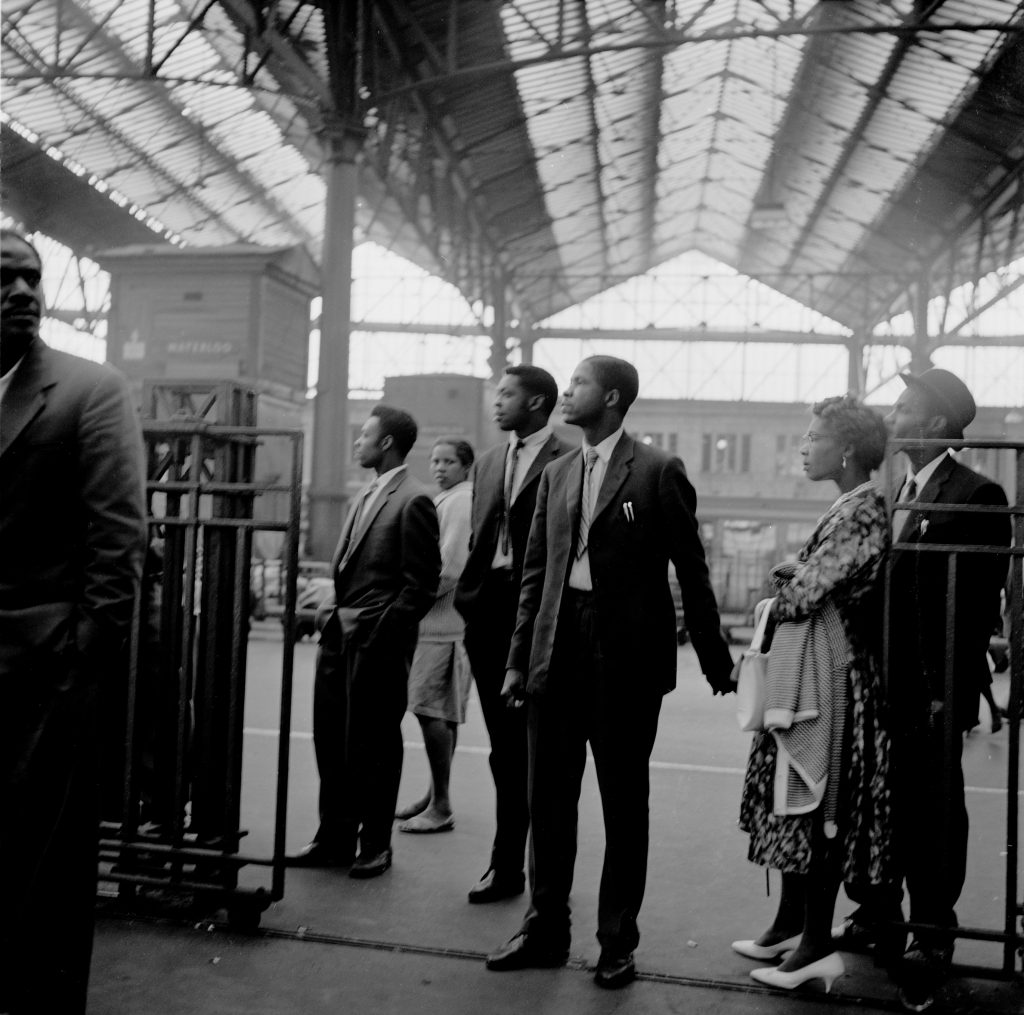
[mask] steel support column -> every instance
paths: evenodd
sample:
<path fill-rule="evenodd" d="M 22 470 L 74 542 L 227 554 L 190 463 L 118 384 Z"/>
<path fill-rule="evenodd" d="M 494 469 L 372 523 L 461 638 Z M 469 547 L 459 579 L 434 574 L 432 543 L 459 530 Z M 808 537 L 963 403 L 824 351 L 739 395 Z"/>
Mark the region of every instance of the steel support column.
<path fill-rule="evenodd" d="M 848 357 L 848 378 L 847 387 L 848 391 L 861 399 L 865 393 L 866 379 L 864 364 L 864 349 L 865 343 L 862 337 L 854 334 L 847 343 Z"/>
<path fill-rule="evenodd" d="M 926 271 L 913 288 L 911 295 L 911 311 L 914 328 L 913 343 L 911 347 L 911 373 L 919 374 L 932 366 L 931 353 L 931 341 L 929 331 L 928 310 L 930 299 L 930 280 Z"/>
<path fill-rule="evenodd" d="M 309 527 L 306 550 L 314 559 L 330 560 L 341 529 L 346 498 L 346 482 L 351 454 L 348 417 L 348 398 L 352 261 L 358 176 L 356 160 L 362 141 L 362 131 L 341 127 L 330 136 L 331 156 L 329 160 L 322 263 L 322 305 L 319 371 L 314 409 L 312 472 L 309 494 Z"/>
<path fill-rule="evenodd" d="M 508 327 L 508 310 L 506 296 L 505 280 L 503 274 L 498 273 L 493 282 L 493 292 L 492 296 L 493 308 L 492 339 L 489 360 L 491 378 L 496 381 L 500 378 L 507 364 L 506 338 Z"/>

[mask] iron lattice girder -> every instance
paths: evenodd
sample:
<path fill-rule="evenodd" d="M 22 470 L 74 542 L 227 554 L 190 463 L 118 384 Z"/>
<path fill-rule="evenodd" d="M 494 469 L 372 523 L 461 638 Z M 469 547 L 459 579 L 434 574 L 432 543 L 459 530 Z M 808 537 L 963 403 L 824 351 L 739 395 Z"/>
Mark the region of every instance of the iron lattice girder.
<path fill-rule="evenodd" d="M 632 329 L 553 327 L 535 326 L 526 328 L 512 326 L 506 330 L 507 337 L 531 342 L 549 339 L 559 339 L 589 341 L 644 342 L 648 341 L 704 343 L 854 346 L 858 349 L 876 346 L 907 347 L 913 340 L 911 336 L 879 334 L 864 339 L 852 335 L 776 330 L 741 330 L 733 331 L 690 328 L 654 328 Z M 489 332 L 485 328 L 471 325 L 413 324 L 405 322 L 351 321 L 351 331 L 375 334 L 413 334 L 464 337 L 489 337 Z M 972 336 L 969 343 L 973 346 L 1018 346 L 1024 344 L 1024 334 Z M 934 347 L 963 344 L 963 337 L 955 334 L 945 334 L 934 339 Z"/>
<path fill-rule="evenodd" d="M 452 236 L 451 246 L 457 252 L 465 243 L 468 267 L 478 269 L 472 275 L 459 279 L 461 289 L 469 301 L 479 300 L 486 304 L 493 304 L 492 289 L 495 278 L 503 278 L 512 316 L 521 317 L 524 311 L 522 296 L 517 290 L 514 272 L 500 238 L 496 236 L 477 194 L 479 185 L 461 152 L 462 145 L 436 97 L 413 89 L 407 98 L 413 112 L 422 122 L 423 135 L 428 139 L 436 159 L 427 164 L 420 160 L 415 181 L 415 199 L 426 197 L 431 204 L 437 227 L 444 228 L 444 219 L 454 222 L 461 218 L 466 229 L 464 236 Z M 373 21 L 400 76 L 410 82 L 426 77 L 425 64 L 436 70 L 443 69 L 442 59 L 431 38 L 410 9 L 400 7 L 392 0 L 377 0 L 373 5 Z M 436 196 L 445 190 L 450 195 L 450 209 L 458 209 L 455 216 L 438 215 Z M 449 44 L 457 44 L 458 17 L 449 22 Z M 414 65 L 412 55 L 414 51 L 423 57 L 422 63 Z M 392 101 L 382 108 L 395 114 L 396 106 Z M 449 258 L 438 256 L 438 264 L 443 270 Z"/>
<path fill-rule="evenodd" d="M 824 26 L 814 25 L 814 10 L 800 17 L 781 16 L 765 6 L 763 23 L 747 25 L 733 21 L 714 29 L 695 31 L 688 27 L 658 26 L 655 34 L 649 37 L 625 36 L 612 25 L 572 38 L 550 37 L 535 28 L 536 38 L 543 43 L 540 51 L 528 57 L 485 62 L 445 59 L 443 67 L 433 75 L 402 83 L 379 97 L 384 100 L 411 92 L 460 82 L 470 86 L 474 79 L 506 74 L 540 65 L 588 58 L 601 54 L 620 53 L 639 49 L 666 52 L 697 43 L 724 42 L 751 39 L 812 38 L 818 36 L 892 36 L 898 38 L 911 38 L 926 34 L 1003 32 L 1019 30 L 1015 23 L 994 20 L 948 21 L 938 24 L 906 24 L 901 21 Z M 579 7 L 580 0 L 557 0 L 559 10 Z M 445 51 L 459 53 L 459 46 L 451 46 Z M 709 9 L 715 0 L 706 4 Z"/>
<path fill-rule="evenodd" d="M 100 20 L 72 0 L 58 0 L 54 17 L 45 19 L 50 28 L 49 40 L 43 42 L 53 57 L 52 61 L 18 26 L 31 15 L 39 17 L 39 3 L 24 7 L 18 16 L 9 17 L 4 29 L 4 46 L 17 55 L 32 69 L 25 75 L 4 70 L 7 81 L 42 79 L 58 90 L 129 152 L 134 163 L 146 166 L 148 174 L 171 185 L 170 191 L 160 195 L 158 203 L 181 199 L 201 212 L 200 222 L 214 220 L 237 239 L 248 239 L 247 231 L 227 217 L 228 209 L 207 202 L 198 196 L 192 183 L 168 171 L 152 154 L 124 132 L 108 112 L 95 107 L 79 95 L 74 82 L 106 78 L 136 82 L 146 89 L 138 104 L 156 104 L 198 150 L 200 163 L 208 161 L 218 167 L 215 172 L 235 181 L 246 201 L 263 209 L 267 217 L 302 242 L 311 243 L 316 239 L 302 228 L 291 211 L 266 194 L 266 188 L 226 152 L 211 141 L 204 126 L 183 116 L 183 107 L 175 102 L 165 85 L 173 83 L 215 83 L 202 77 L 185 81 L 158 75 L 162 66 L 188 36 L 202 29 L 202 16 L 192 16 L 164 48 L 158 48 L 156 20 L 151 17 L 146 27 L 141 64 L 109 31 L 109 24 L 125 4 L 117 2 Z M 213 6 L 208 3 L 195 8 L 205 14 Z M 37 39 L 39 26 L 33 27 Z"/>

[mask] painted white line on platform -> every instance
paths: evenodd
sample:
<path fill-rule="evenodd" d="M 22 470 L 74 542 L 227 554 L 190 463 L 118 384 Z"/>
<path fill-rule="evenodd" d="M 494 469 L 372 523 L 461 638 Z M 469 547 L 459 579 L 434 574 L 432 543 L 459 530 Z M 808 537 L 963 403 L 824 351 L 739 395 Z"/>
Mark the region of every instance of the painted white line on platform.
<path fill-rule="evenodd" d="M 741 768 L 670 762 L 651 760 L 648 767 L 655 770 L 743 776 L 745 770 Z M 485 756 L 491 752 L 489 747 L 466 745 L 456 746 L 456 753 Z M 966 792 L 987 795 L 1006 795 L 1006 788 L 965 786 Z M 276 729 L 245 727 L 244 733 L 251 736 L 276 738 L 279 734 Z M 293 731 L 290 739 L 308 741 L 312 739 L 312 732 Z M 423 749 L 423 743 L 419 741 L 404 741 L 404 747 L 410 749 Z M 1024 796 L 1024 790 L 1020 790 L 1017 795 Z"/>

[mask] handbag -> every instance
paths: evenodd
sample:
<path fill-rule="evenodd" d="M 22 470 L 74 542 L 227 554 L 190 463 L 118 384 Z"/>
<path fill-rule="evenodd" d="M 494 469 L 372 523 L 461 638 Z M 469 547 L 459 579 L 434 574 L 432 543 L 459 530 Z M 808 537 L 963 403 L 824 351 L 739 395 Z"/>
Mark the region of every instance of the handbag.
<path fill-rule="evenodd" d="M 764 718 L 766 699 L 766 685 L 769 654 L 761 651 L 773 598 L 760 601 L 755 608 L 756 625 L 749 649 L 744 650 L 739 662 L 737 685 L 737 720 L 742 731 L 760 731 L 764 729 Z"/>

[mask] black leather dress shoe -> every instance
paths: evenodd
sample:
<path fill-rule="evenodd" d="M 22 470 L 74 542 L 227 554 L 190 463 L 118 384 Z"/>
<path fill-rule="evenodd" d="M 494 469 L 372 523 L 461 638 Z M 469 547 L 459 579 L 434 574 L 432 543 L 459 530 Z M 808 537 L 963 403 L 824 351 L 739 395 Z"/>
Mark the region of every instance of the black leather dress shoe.
<path fill-rule="evenodd" d="M 619 955 L 602 953 L 597 966 L 594 978 L 595 983 L 599 986 L 606 989 L 616 989 L 626 986 L 636 978 L 636 971 L 633 953 Z"/>
<path fill-rule="evenodd" d="M 515 936 L 501 949 L 487 956 L 486 968 L 493 971 L 509 971 L 530 968 L 556 968 L 566 964 L 568 957 L 568 949 L 559 949 L 537 944 L 524 932 Z"/>
<path fill-rule="evenodd" d="M 873 955 L 879 962 L 890 963 L 897 960 L 903 953 L 906 942 L 906 932 L 898 927 L 872 923 L 863 923 L 855 914 L 832 928 L 831 935 L 836 950 Z M 902 913 L 896 913 L 892 921 L 897 923 L 902 920 Z"/>
<path fill-rule="evenodd" d="M 392 863 L 392 850 L 388 848 L 378 853 L 371 855 L 361 854 L 352 865 L 349 873 L 350 877 L 358 879 L 368 879 L 382 875 L 389 869 Z"/>
<path fill-rule="evenodd" d="M 340 867 L 349 866 L 353 860 L 353 855 L 340 852 L 322 843 L 314 841 L 308 844 L 294 856 L 287 858 L 287 865 L 293 867 Z"/>
<path fill-rule="evenodd" d="M 928 945 L 914 939 L 894 971 L 898 989 L 898 998 L 905 1009 L 914 1012 L 924 1012 L 933 1006 L 937 992 L 941 989 L 949 975 L 953 953 L 952 945 Z"/>
<path fill-rule="evenodd" d="M 525 887 L 525 879 L 522 871 L 512 875 L 502 873 L 492 868 L 485 873 L 480 880 L 468 893 L 468 899 L 470 903 L 483 904 L 514 897 L 522 894 Z"/>

